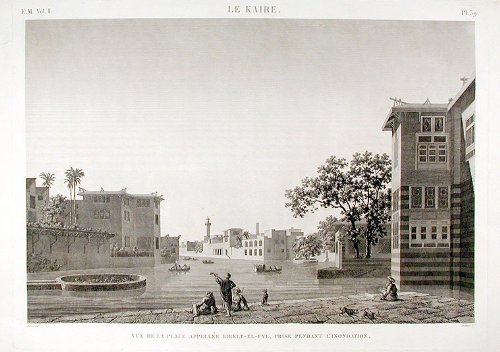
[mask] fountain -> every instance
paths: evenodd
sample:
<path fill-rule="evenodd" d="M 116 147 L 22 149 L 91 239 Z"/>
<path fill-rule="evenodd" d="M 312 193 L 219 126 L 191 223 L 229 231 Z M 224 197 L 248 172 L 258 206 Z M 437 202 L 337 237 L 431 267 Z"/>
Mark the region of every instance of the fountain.
<path fill-rule="evenodd" d="M 77 275 L 72 275 L 62 276 L 56 279 L 56 282 L 60 284 L 62 291 L 81 292 L 113 291 L 131 290 L 145 288 L 146 284 L 146 277 L 141 275 L 129 274 L 79 274 Z"/>

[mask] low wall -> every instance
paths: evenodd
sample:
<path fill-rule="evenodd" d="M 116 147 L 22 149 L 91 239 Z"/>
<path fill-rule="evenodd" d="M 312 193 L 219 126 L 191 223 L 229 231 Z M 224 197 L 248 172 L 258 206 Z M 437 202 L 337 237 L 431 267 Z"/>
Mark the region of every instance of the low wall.
<path fill-rule="evenodd" d="M 88 241 L 84 238 L 74 237 L 58 236 L 57 241 L 53 236 L 39 235 L 32 236 L 28 233 L 27 242 L 27 252 L 33 254 L 38 254 L 52 261 L 56 261 L 61 266 L 60 270 L 88 269 L 101 268 L 142 267 L 151 267 L 155 265 L 155 257 L 111 257 L 110 244 L 110 240 L 92 240 Z"/>

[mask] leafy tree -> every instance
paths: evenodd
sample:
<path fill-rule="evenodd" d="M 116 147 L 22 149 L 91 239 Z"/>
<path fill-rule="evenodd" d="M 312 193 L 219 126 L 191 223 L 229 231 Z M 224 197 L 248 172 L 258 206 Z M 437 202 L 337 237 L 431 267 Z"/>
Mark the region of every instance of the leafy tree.
<path fill-rule="evenodd" d="M 62 195 L 58 194 L 58 195 L 50 197 L 48 202 L 42 209 L 43 219 L 41 224 L 45 226 L 56 227 L 61 227 L 65 226 L 65 221 L 68 217 L 69 213 L 69 209 L 68 205 L 67 198 Z"/>
<path fill-rule="evenodd" d="M 242 243 L 243 239 L 248 239 L 250 234 L 249 233 L 248 231 L 244 231 L 242 234 L 238 234 L 236 237 L 236 241 L 235 248 L 240 248 L 242 247 Z"/>
<path fill-rule="evenodd" d="M 318 234 L 322 242 L 324 250 L 335 251 L 335 235 L 343 225 L 339 225 L 339 221 L 336 217 L 332 216 L 328 216 L 325 220 L 319 222 L 318 229 Z"/>
<path fill-rule="evenodd" d="M 350 164 L 345 159 L 332 156 L 327 159 L 324 165 L 318 167 L 317 176 L 313 178 L 307 177 L 302 180 L 300 186 L 287 190 L 285 194 L 288 199 L 286 206 L 291 208 L 294 217 L 302 217 L 308 212 L 315 212 L 318 207 L 340 209 L 341 221 L 346 222 L 344 229 L 348 240 L 352 242 L 358 258 L 359 258 L 359 246 L 363 237 L 367 242 L 367 258 L 371 253 L 371 245 L 375 245 L 379 237 L 384 236 L 383 225 L 387 219 L 385 214 L 389 212 L 385 194 L 386 185 L 390 182 L 391 174 L 391 162 L 387 154 L 379 155 L 366 152 L 363 154 L 355 153 Z M 359 223 L 363 218 L 368 223 L 365 229 L 359 228 Z"/>
<path fill-rule="evenodd" d="M 293 244 L 293 249 L 297 257 L 303 257 L 306 259 L 313 257 L 320 254 L 322 249 L 322 245 L 321 241 L 317 236 L 313 235 L 309 235 L 304 237 L 300 237 L 295 240 Z"/>
<path fill-rule="evenodd" d="M 361 227 L 361 235 L 364 239 L 366 244 L 366 258 L 371 258 L 371 247 L 377 244 L 379 239 L 386 235 L 385 225 L 390 219 L 391 196 L 387 186 L 391 180 L 391 162 L 389 156 L 386 154 L 379 155 L 366 152 L 363 154 L 355 154 L 351 163 L 351 174 L 357 187 L 360 191 L 361 195 L 361 211 L 366 222 L 365 226 Z"/>
<path fill-rule="evenodd" d="M 199 241 L 197 241 L 195 245 L 195 252 L 198 253 L 202 253 L 203 251 L 203 243 Z"/>

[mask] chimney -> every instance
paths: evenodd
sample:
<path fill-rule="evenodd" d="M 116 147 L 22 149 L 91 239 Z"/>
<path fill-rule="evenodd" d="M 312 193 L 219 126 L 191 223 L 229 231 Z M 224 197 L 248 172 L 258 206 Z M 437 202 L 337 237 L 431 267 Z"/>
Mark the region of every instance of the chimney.
<path fill-rule="evenodd" d="M 256 235 L 257 235 L 261 234 L 259 232 L 259 224 L 257 221 L 256 226 Z"/>

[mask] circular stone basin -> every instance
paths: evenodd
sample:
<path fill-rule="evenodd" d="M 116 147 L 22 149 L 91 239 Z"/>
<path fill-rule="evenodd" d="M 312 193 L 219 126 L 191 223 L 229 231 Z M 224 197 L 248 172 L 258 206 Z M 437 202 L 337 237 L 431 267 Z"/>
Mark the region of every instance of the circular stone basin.
<path fill-rule="evenodd" d="M 78 275 L 68 275 L 57 278 L 56 281 L 61 284 L 62 291 L 77 291 L 81 292 L 88 291 L 114 291 L 138 289 L 142 288 L 146 286 L 146 277 L 141 275 L 129 274 L 82 274 Z"/>

